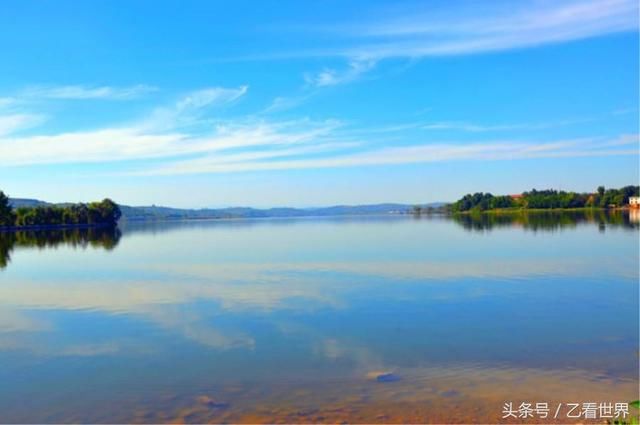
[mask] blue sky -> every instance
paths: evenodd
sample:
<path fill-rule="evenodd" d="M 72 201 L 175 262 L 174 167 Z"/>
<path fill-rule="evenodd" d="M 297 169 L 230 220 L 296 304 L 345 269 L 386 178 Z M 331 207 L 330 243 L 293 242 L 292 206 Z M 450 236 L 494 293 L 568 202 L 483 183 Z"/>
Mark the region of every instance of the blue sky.
<path fill-rule="evenodd" d="M 313 206 L 348 203 L 453 201 L 467 192 L 517 193 L 536 187 L 588 191 L 603 183 L 607 188 L 639 182 L 638 101 L 638 6 L 635 0 L 453 2 L 449 1 L 385 2 L 368 0 L 347 2 L 231 1 L 174 2 L 154 1 L 4 1 L 0 15 L 0 189 L 13 196 L 58 201 L 87 201 L 107 197 L 128 205 L 152 204 L 191 207 L 240 205 L 265 206 Z"/>

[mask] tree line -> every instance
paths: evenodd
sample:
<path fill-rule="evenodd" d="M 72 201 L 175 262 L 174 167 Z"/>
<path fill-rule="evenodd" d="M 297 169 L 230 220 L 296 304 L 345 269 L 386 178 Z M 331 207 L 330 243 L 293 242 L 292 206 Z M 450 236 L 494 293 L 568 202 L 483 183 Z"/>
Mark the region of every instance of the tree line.
<path fill-rule="evenodd" d="M 468 194 L 449 206 L 452 212 L 481 211 L 500 209 L 559 209 L 582 208 L 602 208 L 621 207 L 628 204 L 629 197 L 640 195 L 640 186 L 628 186 L 618 189 L 607 189 L 600 185 L 595 193 L 581 193 L 551 190 L 533 190 L 514 196 L 495 196 L 490 193 L 482 193 Z"/>
<path fill-rule="evenodd" d="M 65 205 L 47 205 L 31 207 L 21 207 L 14 209 L 11 205 L 7 196 L 0 190 L 0 227 L 58 226 L 115 226 L 121 215 L 120 207 L 109 198 L 99 202 L 84 203 Z"/>

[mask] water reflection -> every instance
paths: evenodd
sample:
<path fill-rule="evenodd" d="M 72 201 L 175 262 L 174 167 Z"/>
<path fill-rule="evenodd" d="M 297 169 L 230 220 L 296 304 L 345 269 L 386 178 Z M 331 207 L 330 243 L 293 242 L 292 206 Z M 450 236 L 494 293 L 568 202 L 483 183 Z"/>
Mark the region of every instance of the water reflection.
<path fill-rule="evenodd" d="M 263 225 L 267 222 L 270 227 L 284 227 L 311 222 L 316 223 L 387 223 L 395 221 L 406 221 L 408 217 L 429 219 L 434 220 L 447 218 L 441 214 L 420 215 L 422 216 L 392 215 L 332 216 L 312 217 L 275 217 L 236 219 L 197 219 L 183 220 L 123 222 L 119 224 L 125 236 L 142 233 L 156 235 L 178 230 L 193 229 L 206 229 L 214 227 L 229 229 L 245 229 Z"/>
<path fill-rule="evenodd" d="M 623 227 L 632 229 L 640 227 L 640 222 L 637 218 L 638 214 L 634 209 L 630 212 L 616 210 L 612 211 L 600 210 L 585 210 L 583 211 L 550 211 L 530 212 L 461 214 L 453 215 L 452 219 L 467 230 L 474 231 L 483 231 L 501 227 L 518 227 L 536 232 L 541 231 L 554 231 L 566 228 L 573 228 L 580 225 L 591 224 L 597 226 L 599 230 L 605 231 L 607 227 Z"/>
<path fill-rule="evenodd" d="M 58 236 L 59 245 L 33 235 L 29 242 L 18 243 L 18 234 L 6 235 L 14 248 L 12 264 L 0 273 L 0 411 L 5 421 L 17 423 L 118 423 L 213 422 L 217 423 L 302 422 L 452 422 L 452 413 L 456 422 L 498 422 L 501 404 L 508 399 L 568 402 L 630 400 L 637 392 L 638 302 L 638 229 L 605 213 L 604 219 L 575 214 L 540 222 L 541 217 L 513 218 L 498 232 L 470 232 L 460 220 L 435 215 L 414 220 L 411 216 L 272 220 L 223 220 L 126 225 L 99 249 L 80 249 L 101 238 Z M 388 372 L 399 379 L 384 382 L 370 377 Z"/>
<path fill-rule="evenodd" d="M 600 231 L 605 231 L 607 227 L 620 227 L 630 229 L 640 229 L 640 212 L 636 210 L 624 211 L 587 210 L 573 212 L 561 211 L 467 214 L 449 216 L 438 214 L 431 214 L 413 217 L 417 220 L 442 221 L 453 221 L 469 231 L 489 231 L 495 228 L 508 227 L 517 227 L 535 232 L 541 231 L 552 232 L 557 230 L 591 224 L 597 226 Z M 13 249 L 17 247 L 23 247 L 44 249 L 65 245 L 74 248 L 100 248 L 112 251 L 118 244 L 122 234 L 120 228 L 66 229 L 39 231 L 0 232 L 0 269 L 8 267 Z M 372 216 L 368 217 L 340 217 L 226 220 L 196 220 L 161 222 L 125 223 L 121 225 L 125 235 L 147 234 L 158 235 L 166 232 L 190 230 L 202 230 L 213 227 L 222 227 L 226 229 L 244 229 L 259 226 L 268 220 L 269 226 L 288 226 L 308 222 L 341 223 L 377 223 L 388 223 L 394 221 L 406 221 L 406 216 Z"/>
<path fill-rule="evenodd" d="M 102 248 L 106 250 L 113 250 L 117 245 L 121 236 L 120 230 L 116 227 L 102 227 L 100 228 L 66 229 L 39 231 L 30 231 L 0 232 L 0 269 L 6 267 L 9 263 L 11 258 L 11 254 L 14 249 L 23 247 L 43 249 L 48 248 L 53 248 L 63 244 L 75 248 L 87 249 L 87 247 L 98 248 Z"/>

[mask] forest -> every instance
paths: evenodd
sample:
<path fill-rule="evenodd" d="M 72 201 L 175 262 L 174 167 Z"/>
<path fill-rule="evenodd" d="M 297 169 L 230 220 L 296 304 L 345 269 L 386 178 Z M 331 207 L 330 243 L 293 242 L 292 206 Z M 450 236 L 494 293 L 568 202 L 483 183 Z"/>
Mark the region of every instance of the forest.
<path fill-rule="evenodd" d="M 94 227 L 101 226 L 115 226 L 122 215 L 120 209 L 116 203 L 108 198 L 98 202 L 56 205 L 42 205 L 31 207 L 21 207 L 16 209 L 12 207 L 8 197 L 0 190 L 0 227 L 17 228 L 27 227 L 84 226 Z"/>
<path fill-rule="evenodd" d="M 482 193 L 468 194 L 449 206 L 452 212 L 482 211 L 504 209 L 563 209 L 586 208 L 615 208 L 627 205 L 630 197 L 640 195 L 640 186 L 626 186 L 619 189 L 606 189 L 602 185 L 593 193 L 581 193 L 551 190 L 533 190 L 517 195 L 503 195 L 495 196 L 490 193 Z"/>

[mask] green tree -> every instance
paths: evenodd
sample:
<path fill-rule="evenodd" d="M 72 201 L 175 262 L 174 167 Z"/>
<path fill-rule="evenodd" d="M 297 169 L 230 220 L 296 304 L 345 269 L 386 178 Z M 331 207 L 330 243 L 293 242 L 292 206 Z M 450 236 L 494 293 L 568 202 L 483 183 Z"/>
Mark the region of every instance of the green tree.
<path fill-rule="evenodd" d="M 89 221 L 91 223 L 98 223 L 115 225 L 121 216 L 121 211 L 118 205 L 108 198 L 100 202 L 93 202 L 88 205 Z"/>
<path fill-rule="evenodd" d="M 14 218 L 15 225 L 20 226 L 40 226 L 73 225 L 110 226 L 115 226 L 122 215 L 119 206 L 110 199 L 106 199 L 100 202 L 93 202 L 89 204 L 76 204 L 64 206 L 50 205 L 31 207 L 21 207 L 17 209 Z"/>
<path fill-rule="evenodd" d="M 11 226 L 15 225 L 15 215 L 12 207 L 9 202 L 9 198 L 0 190 L 0 226 Z"/>
<path fill-rule="evenodd" d="M 516 200 L 509 196 L 494 196 L 489 193 L 482 193 L 468 194 L 450 206 L 451 212 L 462 212 L 469 211 L 478 212 L 489 210 L 507 208 L 542 209 L 567 209 L 572 208 L 595 207 L 607 208 L 612 206 L 619 207 L 628 204 L 629 196 L 637 196 L 640 191 L 640 186 L 626 186 L 620 189 L 607 189 L 603 186 L 599 186 L 596 194 L 559 191 L 550 189 L 546 190 L 539 190 L 533 189 L 528 192 L 524 192 L 521 197 Z"/>

